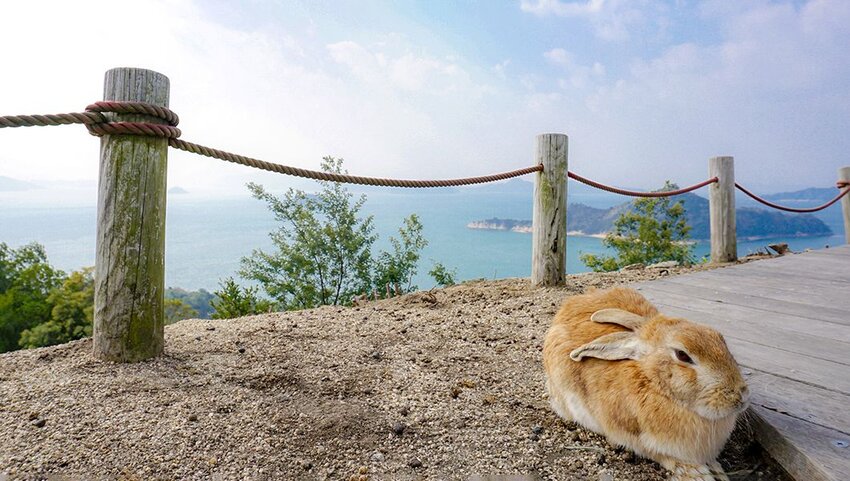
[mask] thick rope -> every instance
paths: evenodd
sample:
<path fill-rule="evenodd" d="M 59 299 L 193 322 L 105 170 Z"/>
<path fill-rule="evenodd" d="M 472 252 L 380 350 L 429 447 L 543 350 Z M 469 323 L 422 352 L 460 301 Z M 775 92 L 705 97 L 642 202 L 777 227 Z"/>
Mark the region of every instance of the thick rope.
<path fill-rule="evenodd" d="M 809 213 L 816 212 L 828 208 L 850 192 L 850 183 L 843 181 L 837 181 L 836 186 L 840 189 L 844 189 L 835 197 L 826 203 L 819 206 L 808 208 L 795 208 L 779 205 L 762 198 L 753 193 L 736 182 L 735 187 L 756 201 L 765 205 L 779 210 L 796 213 Z"/>
<path fill-rule="evenodd" d="M 272 163 L 207 147 L 178 139 L 169 139 L 169 145 L 177 149 L 273 172 L 323 181 L 338 182 L 366 185 L 395 187 L 412 188 L 443 187 L 469 185 L 503 180 L 543 170 L 542 164 L 535 166 L 507 172 L 484 176 L 465 178 L 437 180 L 413 180 L 366 177 L 316 171 Z"/>
<path fill-rule="evenodd" d="M 688 187 L 675 190 L 667 191 L 644 192 L 627 190 L 614 187 L 599 183 L 569 171 L 568 176 L 573 179 L 585 184 L 608 192 L 635 197 L 646 197 L 653 198 L 668 197 L 687 193 L 713 183 L 718 182 L 718 178 L 714 177 L 700 183 Z"/>
<path fill-rule="evenodd" d="M 28 115 L 0 117 L 0 127 L 50 126 L 72 124 L 84 124 L 92 135 L 138 135 L 168 138 L 169 145 L 177 149 L 273 172 L 324 181 L 380 186 L 414 188 L 459 186 L 485 183 L 512 178 L 543 170 L 543 164 L 513 171 L 483 176 L 453 179 L 431 180 L 415 180 L 366 177 L 317 171 L 268 162 L 212 148 L 178 139 L 182 133 L 176 126 L 179 121 L 178 116 L 169 109 L 140 102 L 101 101 L 87 106 L 86 112 L 49 115 Z M 169 125 L 139 122 L 110 122 L 105 113 L 135 114 L 146 115 L 165 121 Z"/>

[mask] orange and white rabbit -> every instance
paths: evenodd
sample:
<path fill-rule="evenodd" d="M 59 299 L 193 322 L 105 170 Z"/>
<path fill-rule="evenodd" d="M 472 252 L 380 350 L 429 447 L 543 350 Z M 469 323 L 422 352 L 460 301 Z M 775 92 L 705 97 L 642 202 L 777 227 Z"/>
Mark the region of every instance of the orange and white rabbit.
<path fill-rule="evenodd" d="M 659 463 L 672 472 L 671 481 L 712 481 L 729 480 L 716 459 L 735 426 L 737 417 L 748 406 L 748 388 L 721 334 L 711 328 L 682 319 L 666 317 L 636 291 L 626 288 L 616 288 L 568 298 L 556 315 L 544 342 L 544 363 L 547 389 L 551 406 L 559 416 L 606 436 L 611 443 L 623 446 Z"/>

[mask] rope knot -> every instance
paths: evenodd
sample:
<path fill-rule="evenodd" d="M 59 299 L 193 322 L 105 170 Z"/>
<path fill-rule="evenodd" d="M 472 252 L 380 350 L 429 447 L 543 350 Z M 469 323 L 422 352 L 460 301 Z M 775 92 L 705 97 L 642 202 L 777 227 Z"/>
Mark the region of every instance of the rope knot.
<path fill-rule="evenodd" d="M 139 135 L 174 139 L 180 137 L 181 131 L 176 127 L 180 121 L 176 113 L 166 108 L 142 102 L 124 101 L 98 101 L 86 107 L 86 112 L 91 113 L 96 120 L 85 124 L 90 134 L 95 136 L 110 135 Z M 111 122 L 103 113 L 147 115 L 165 121 L 168 125 L 146 122 Z"/>
<path fill-rule="evenodd" d="M 836 182 L 836 186 L 838 189 L 842 189 L 848 187 L 850 187 L 850 181 L 848 181 L 840 180 Z"/>

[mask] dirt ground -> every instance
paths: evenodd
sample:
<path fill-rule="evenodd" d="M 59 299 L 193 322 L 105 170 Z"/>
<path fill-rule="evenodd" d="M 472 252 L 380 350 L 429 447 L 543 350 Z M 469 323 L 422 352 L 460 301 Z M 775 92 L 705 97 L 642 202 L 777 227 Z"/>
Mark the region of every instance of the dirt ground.
<path fill-rule="evenodd" d="M 544 398 L 541 346 L 553 313 L 566 297 L 585 290 L 682 272 L 652 269 L 571 276 L 565 288 L 532 289 L 527 279 L 469 282 L 459 286 L 346 308 L 331 307 L 226 320 L 188 320 L 166 327 L 166 354 L 155 360 L 125 366 L 93 360 L 90 340 L 0 355 L 0 479 L 228 480 L 232 479 L 339 480 L 603 480 L 657 481 L 669 474 L 654 463 L 607 444 L 604 438 L 557 419 Z M 789 480 L 749 437 L 744 422 L 720 459 L 733 480 Z"/>

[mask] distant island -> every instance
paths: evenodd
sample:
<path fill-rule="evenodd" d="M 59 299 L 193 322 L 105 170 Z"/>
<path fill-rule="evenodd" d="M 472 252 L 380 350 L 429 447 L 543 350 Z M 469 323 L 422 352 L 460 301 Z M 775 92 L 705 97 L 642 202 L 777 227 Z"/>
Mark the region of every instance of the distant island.
<path fill-rule="evenodd" d="M 189 192 L 183 188 L 178 186 L 176 186 L 169 189 L 168 189 L 167 193 L 170 194 L 188 194 Z"/>
<path fill-rule="evenodd" d="M 822 221 L 816 217 L 806 214 L 786 214 L 771 210 L 745 207 L 736 209 L 737 233 L 739 238 L 754 240 L 762 238 L 785 237 L 827 236 L 832 234 L 832 230 Z M 612 230 L 614 221 L 622 212 L 631 207 L 629 202 L 606 209 L 595 208 L 578 203 L 568 205 L 567 226 L 568 234 L 599 237 Z M 684 202 L 688 224 L 692 227 L 691 238 L 699 240 L 710 238 L 708 200 L 694 194 L 688 193 L 676 197 Z M 502 230 L 530 234 L 532 225 L 530 220 L 492 218 L 470 222 L 467 227 L 471 229 Z M 786 198 L 790 195 L 784 194 Z"/>
<path fill-rule="evenodd" d="M 0 176 L 0 192 L 26 191 L 27 190 L 37 189 L 37 186 L 28 182 L 23 181 L 4 176 Z"/>

